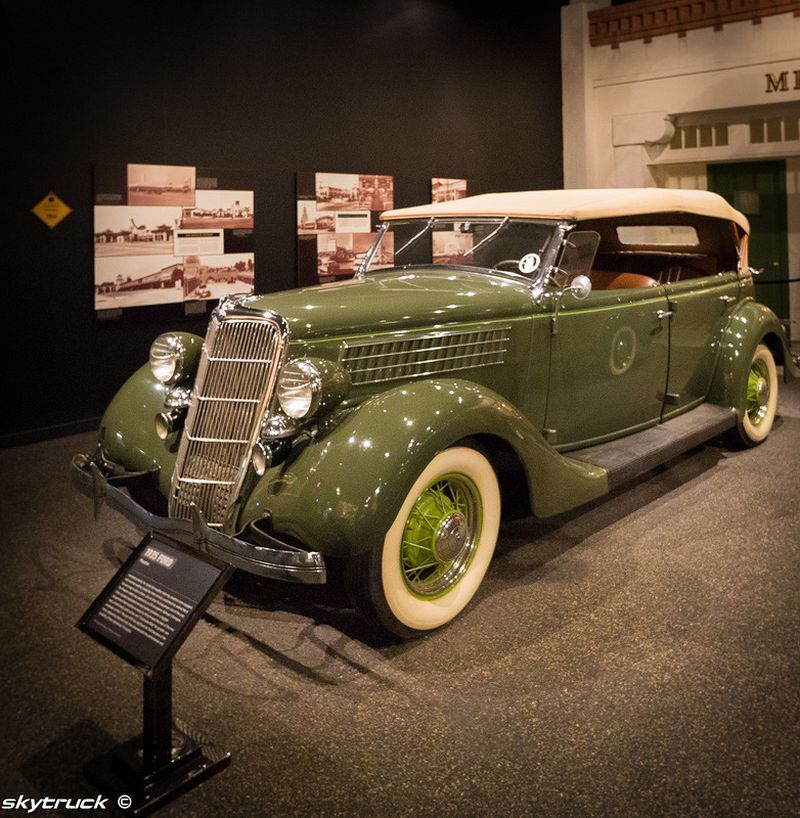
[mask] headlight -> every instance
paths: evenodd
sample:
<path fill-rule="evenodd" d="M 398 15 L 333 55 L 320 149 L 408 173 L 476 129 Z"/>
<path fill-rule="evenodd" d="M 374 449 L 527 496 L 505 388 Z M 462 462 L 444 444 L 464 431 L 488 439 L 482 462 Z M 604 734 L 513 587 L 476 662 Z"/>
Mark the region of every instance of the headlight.
<path fill-rule="evenodd" d="M 278 382 L 277 391 L 278 401 L 283 412 L 292 419 L 301 419 L 312 415 L 318 407 L 321 399 L 322 381 L 320 374 L 316 367 L 308 359 L 298 359 L 288 363 L 283 369 Z"/>
<path fill-rule="evenodd" d="M 288 362 L 282 369 L 277 385 L 277 396 L 280 407 L 284 414 L 294 420 L 306 419 L 316 414 L 321 415 L 334 409 L 345 398 L 350 386 L 349 373 L 337 363 L 323 359 L 314 359 L 300 358 Z"/>
<path fill-rule="evenodd" d="M 151 346 L 149 358 L 151 369 L 155 378 L 163 384 L 174 384 L 183 376 L 186 360 L 186 348 L 180 337 L 174 334 L 168 333 L 158 336 Z"/>

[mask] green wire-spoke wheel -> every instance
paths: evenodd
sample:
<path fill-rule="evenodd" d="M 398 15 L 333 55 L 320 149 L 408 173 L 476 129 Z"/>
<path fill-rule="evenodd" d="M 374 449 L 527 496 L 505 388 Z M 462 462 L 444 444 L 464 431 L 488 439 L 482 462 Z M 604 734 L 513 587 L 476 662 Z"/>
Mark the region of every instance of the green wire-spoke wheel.
<path fill-rule="evenodd" d="M 744 401 L 739 422 L 734 432 L 736 442 L 752 447 L 764 441 L 772 429 L 777 408 L 778 390 L 778 381 L 776 365 L 772 354 L 766 345 L 760 344 L 756 349 L 748 370 Z"/>
<path fill-rule="evenodd" d="M 445 475 L 426 488 L 413 504 L 404 529 L 400 555 L 401 568 L 407 585 L 411 592 L 422 598 L 434 599 L 449 591 L 463 576 L 478 545 L 482 516 L 480 495 L 473 481 L 465 475 L 453 473 Z"/>
<path fill-rule="evenodd" d="M 384 536 L 350 573 L 350 583 L 357 600 L 391 632 L 404 638 L 413 638 L 450 622 L 469 604 L 483 579 L 494 552 L 500 520 L 500 493 L 496 476 L 487 458 L 476 449 L 463 445 L 443 450 L 431 460 L 410 488 L 391 526 Z"/>

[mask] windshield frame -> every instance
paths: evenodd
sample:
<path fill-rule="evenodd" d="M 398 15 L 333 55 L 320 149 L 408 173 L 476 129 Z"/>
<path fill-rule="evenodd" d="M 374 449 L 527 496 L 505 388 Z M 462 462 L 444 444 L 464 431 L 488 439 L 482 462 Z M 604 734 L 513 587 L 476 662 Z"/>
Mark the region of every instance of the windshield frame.
<path fill-rule="evenodd" d="M 530 223 L 551 227 L 553 232 L 551 240 L 535 276 L 528 276 L 518 272 L 465 264 L 456 266 L 513 279 L 527 284 L 536 292 L 542 291 L 558 257 L 565 235 L 573 228 L 575 224 L 549 219 L 519 218 L 504 216 L 441 216 L 428 218 L 418 217 L 385 220 L 379 225 L 376 238 L 359 265 L 354 277 L 361 279 L 373 274 L 393 269 L 408 269 L 421 266 L 427 267 L 432 266 L 451 267 L 455 265 L 415 264 L 405 265 L 394 263 L 390 266 L 374 270 L 369 269 L 373 259 L 391 225 L 396 224 L 419 224 L 421 229 L 403 248 L 415 242 L 424 235 L 432 230 L 437 223 L 467 222 L 497 225 L 493 235 L 499 233 L 506 225 L 514 223 Z"/>

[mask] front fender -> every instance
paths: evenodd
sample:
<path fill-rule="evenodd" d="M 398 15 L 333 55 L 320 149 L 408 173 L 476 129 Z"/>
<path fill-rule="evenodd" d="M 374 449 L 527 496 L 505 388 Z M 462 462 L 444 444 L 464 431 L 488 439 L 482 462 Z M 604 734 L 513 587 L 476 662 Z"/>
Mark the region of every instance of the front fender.
<path fill-rule="evenodd" d="M 155 429 L 155 416 L 164 410 L 166 387 L 154 378 L 150 366 L 146 364 L 136 371 L 118 391 L 105 411 L 101 423 L 101 432 L 104 451 L 110 460 L 123 466 L 130 471 L 147 471 L 159 467 L 159 489 L 166 497 L 169 492 L 170 480 L 175 463 L 177 448 L 177 432 L 170 435 L 166 441 L 158 438 Z"/>
<path fill-rule="evenodd" d="M 771 349 L 776 358 L 783 361 L 785 378 L 798 377 L 800 373 L 794 365 L 789 344 L 780 320 L 769 308 L 752 300 L 747 300 L 736 310 L 723 333 L 720 344 L 720 354 L 709 394 L 708 401 L 726 407 L 732 407 L 741 421 L 745 409 L 746 387 L 750 364 L 756 349 L 764 341 Z"/>
<path fill-rule="evenodd" d="M 134 372 L 117 392 L 104 413 L 101 423 L 102 442 L 107 456 L 130 471 L 147 471 L 159 467 L 159 489 L 164 496 L 169 496 L 170 482 L 176 458 L 179 432 L 173 432 L 164 440 L 159 439 L 155 430 L 155 416 L 164 411 L 167 387 L 156 379 L 148 362 Z M 183 343 L 186 352 L 184 386 L 195 375 L 203 345 L 203 338 L 190 333 L 177 332 L 172 334 L 178 336 Z"/>
<path fill-rule="evenodd" d="M 239 517 L 242 526 L 269 513 L 275 531 L 291 535 L 322 553 L 343 556 L 364 552 L 384 536 L 415 479 L 435 454 L 467 436 L 489 435 L 502 439 L 516 451 L 526 472 L 534 511 L 542 516 L 554 514 L 600 496 L 607 491 L 606 471 L 560 456 L 519 411 L 504 398 L 481 385 L 461 379 L 433 379 L 395 387 L 364 402 L 328 432 L 296 450 L 287 462 L 267 472 L 251 493 Z"/>

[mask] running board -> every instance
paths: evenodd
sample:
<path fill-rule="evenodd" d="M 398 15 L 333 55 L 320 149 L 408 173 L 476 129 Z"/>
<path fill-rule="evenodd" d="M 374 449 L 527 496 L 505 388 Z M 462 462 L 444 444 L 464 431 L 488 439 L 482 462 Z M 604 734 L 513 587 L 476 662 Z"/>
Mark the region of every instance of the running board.
<path fill-rule="evenodd" d="M 691 449 L 735 426 L 737 419 L 734 410 L 710 404 L 702 404 L 696 408 L 670 420 L 639 432 L 610 442 L 569 452 L 565 456 L 606 470 L 610 490 Z"/>

